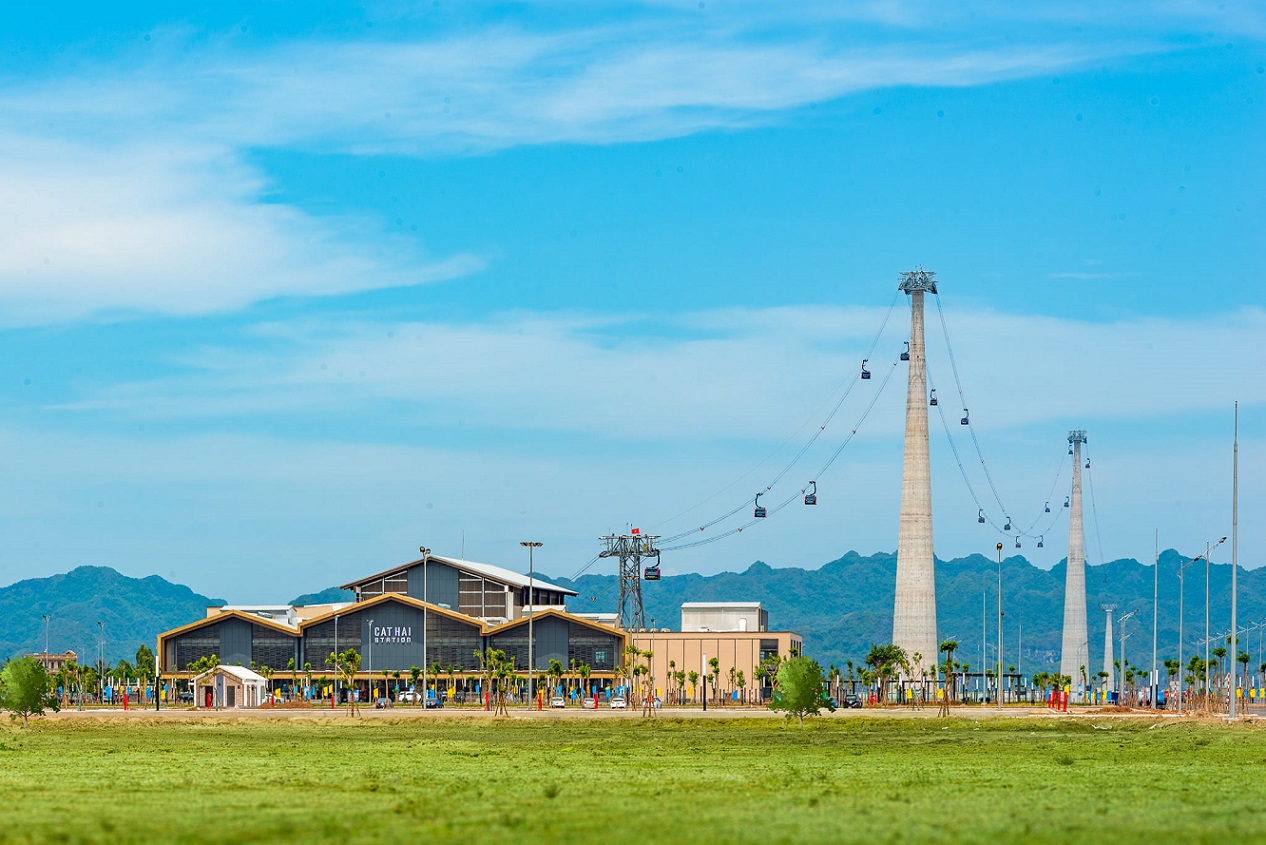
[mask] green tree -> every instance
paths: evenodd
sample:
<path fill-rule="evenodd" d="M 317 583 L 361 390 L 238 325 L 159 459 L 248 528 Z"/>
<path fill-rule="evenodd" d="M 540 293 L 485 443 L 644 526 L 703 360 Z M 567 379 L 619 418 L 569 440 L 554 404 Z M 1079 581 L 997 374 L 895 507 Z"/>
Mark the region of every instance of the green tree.
<path fill-rule="evenodd" d="M 326 664 L 334 668 L 338 676 L 349 689 L 348 702 L 348 716 L 356 716 L 359 712 L 357 697 L 354 693 L 355 677 L 361 666 L 361 656 L 353 649 L 348 649 L 340 654 L 330 653 L 326 660 Z"/>
<path fill-rule="evenodd" d="M 899 646 L 891 644 L 887 645 L 879 645 L 873 644 L 865 659 L 879 685 L 879 696 L 881 704 L 887 702 L 888 683 L 895 677 L 899 667 L 907 663 L 907 657 L 905 651 Z"/>
<path fill-rule="evenodd" d="M 29 726 L 29 717 L 33 715 L 44 715 L 45 709 L 60 710 L 56 696 L 50 692 L 49 676 L 43 664 L 33 657 L 22 657 L 8 662 L 0 673 L 0 710 L 7 710 L 13 719 L 21 718 L 24 728 Z"/>
<path fill-rule="evenodd" d="M 411 684 L 411 688 L 414 692 L 415 696 L 412 703 L 416 706 L 419 699 L 418 686 L 422 671 L 421 667 L 416 665 L 412 665 L 409 670 L 409 676 Z"/>
<path fill-rule="evenodd" d="M 805 657 L 792 657 L 783 661 L 778 671 L 778 684 L 769 707 L 774 710 L 784 712 L 787 718 L 796 717 L 802 727 L 805 715 L 819 715 L 823 707 L 835 711 L 835 706 L 826 694 L 826 680 L 820 666 L 812 659 Z"/>
<path fill-rule="evenodd" d="M 700 673 L 696 671 L 692 670 L 687 673 L 687 678 L 692 689 L 692 700 L 695 693 L 698 689 L 698 685 L 700 677 Z"/>

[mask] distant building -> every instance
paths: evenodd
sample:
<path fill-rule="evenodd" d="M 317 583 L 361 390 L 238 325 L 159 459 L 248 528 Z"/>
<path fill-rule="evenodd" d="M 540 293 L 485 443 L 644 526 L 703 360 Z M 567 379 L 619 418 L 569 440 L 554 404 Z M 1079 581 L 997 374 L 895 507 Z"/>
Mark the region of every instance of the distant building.
<path fill-rule="evenodd" d="M 760 632 L 767 631 L 769 626 L 768 612 L 763 609 L 760 602 L 689 602 L 681 604 L 681 632 L 716 632 L 747 631 Z"/>
<path fill-rule="evenodd" d="M 195 690 L 194 701 L 195 708 L 211 709 L 217 706 L 224 708 L 245 708 L 261 706 L 268 700 L 268 679 L 245 667 L 221 665 L 212 670 L 201 673 L 191 680 Z"/>
<path fill-rule="evenodd" d="M 54 674 L 59 671 L 69 662 L 78 662 L 78 655 L 73 651 L 68 650 L 67 652 L 59 654 L 43 653 L 34 653 L 26 655 L 39 661 L 44 667 L 49 674 Z"/>

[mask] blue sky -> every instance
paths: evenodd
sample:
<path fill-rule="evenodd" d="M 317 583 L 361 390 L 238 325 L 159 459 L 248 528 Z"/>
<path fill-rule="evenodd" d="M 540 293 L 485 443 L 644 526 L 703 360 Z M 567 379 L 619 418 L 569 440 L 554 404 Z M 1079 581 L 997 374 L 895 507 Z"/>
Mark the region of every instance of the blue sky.
<path fill-rule="evenodd" d="M 663 3 L 212 4 L 7 8 L 0 13 L 0 440 L 4 471 L 0 582 L 93 564 L 170 578 L 236 602 L 281 600 L 407 559 L 421 542 L 440 552 L 521 567 L 519 540 L 542 540 L 541 569 L 570 576 L 598 551 L 598 535 L 635 526 L 672 535 L 730 510 L 763 488 L 818 429 L 853 378 L 890 306 L 900 270 L 936 269 L 949 336 L 988 472 L 1015 523 L 1045 525 L 1044 500 L 1063 501 L 1066 430 L 1089 430 L 1095 505 L 1088 513 L 1089 560 L 1150 556 L 1155 528 L 1163 546 L 1190 551 L 1230 531 L 1231 404 L 1241 401 L 1240 563 L 1263 564 L 1266 302 L 1257 279 L 1266 209 L 1260 139 L 1266 135 L 1266 7 L 1259 3 L 1064 3 L 1043 12 L 1004 3 Z M 769 496 L 779 502 L 816 477 L 820 506 L 788 508 L 740 535 L 664 555 L 666 572 L 820 564 L 845 552 L 895 549 L 904 388 L 892 362 L 909 328 L 902 296 L 871 359 L 880 378 L 854 387 L 818 439 Z M 972 494 L 994 502 L 970 439 L 951 424 L 969 491 L 937 417 L 932 418 L 935 543 L 941 557 L 991 551 L 998 534 L 977 524 Z M 938 311 L 928 310 L 929 367 L 954 421 L 959 413 Z M 1053 534 L 1020 550 L 1044 567 L 1065 555 L 1067 523 L 1055 510 Z M 862 419 L 839 458 L 817 474 Z"/>

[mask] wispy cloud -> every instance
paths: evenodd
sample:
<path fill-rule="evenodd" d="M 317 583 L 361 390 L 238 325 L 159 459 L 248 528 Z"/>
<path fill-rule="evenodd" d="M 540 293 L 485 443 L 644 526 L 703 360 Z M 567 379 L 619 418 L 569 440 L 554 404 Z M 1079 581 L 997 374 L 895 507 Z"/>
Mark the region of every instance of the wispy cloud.
<path fill-rule="evenodd" d="M 186 315 L 229 311 L 260 300 L 284 296 L 315 296 L 417 284 L 469 274 L 483 265 L 477 256 L 429 257 L 405 240 L 382 237 L 370 222 L 350 217 L 319 219 L 285 204 L 261 202 L 268 187 L 259 173 L 241 164 L 230 150 L 212 146 L 174 146 L 140 143 L 117 148 L 0 136 L 0 320 L 7 324 L 57 321 L 88 316 L 151 313 Z"/>
<path fill-rule="evenodd" d="M 334 414 L 388 404 L 420 425 L 444 428 L 460 417 L 478 428 L 591 434 L 604 439 L 675 441 L 723 438 L 764 438 L 772 431 L 811 430 L 857 371 L 884 313 L 881 309 L 782 308 L 730 310 L 679 316 L 673 338 L 623 332 L 607 318 L 537 315 L 469 324 L 311 322 L 301 326 L 265 327 L 266 349 L 206 348 L 181 361 L 190 374 L 173 379 L 117 385 L 64 407 L 66 411 L 98 412 L 151 419 L 287 413 L 308 409 Z M 949 325 L 967 403 L 980 430 L 1003 430 L 1067 419 L 1138 419 L 1204 412 L 1237 398 L 1247 404 L 1266 403 L 1266 386 L 1252 376 L 1251 363 L 1266 353 L 1266 312 L 1252 309 L 1190 321 L 1149 319 L 1109 324 L 988 312 L 952 313 Z M 945 405 L 957 412 L 954 383 L 938 323 L 928 327 L 929 369 Z M 863 436 L 900 432 L 904 370 L 899 370 Z M 871 358 L 870 367 L 882 376 L 895 362 L 906 320 L 898 313 Z M 880 382 L 861 382 L 833 427 L 842 433 L 855 422 Z M 1216 356 L 1230 363 L 1207 373 L 1199 362 Z M 1200 381 L 1200 390 L 1174 389 L 1185 375 Z"/>

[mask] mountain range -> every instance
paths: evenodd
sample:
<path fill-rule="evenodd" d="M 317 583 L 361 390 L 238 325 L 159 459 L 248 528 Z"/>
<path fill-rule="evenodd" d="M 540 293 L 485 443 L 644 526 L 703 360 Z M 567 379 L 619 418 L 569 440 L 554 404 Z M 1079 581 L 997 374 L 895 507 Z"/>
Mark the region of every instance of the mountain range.
<path fill-rule="evenodd" d="M 741 572 L 671 575 L 641 585 L 648 626 L 678 629 L 683 601 L 760 601 L 769 612 L 771 629 L 801 633 L 806 652 L 825 665 L 860 661 L 871 644 L 890 641 L 896 555 L 849 553 L 818 568 L 773 568 L 758 560 Z M 203 617 L 207 606 L 225 604 L 159 577 L 129 578 L 108 567 L 83 566 L 61 575 L 23 581 L 0 589 L 0 658 L 44 649 L 43 614 L 51 616 L 50 645 L 54 652 L 69 648 L 91 658 L 104 637 L 106 660 L 132 659 L 140 642 L 153 648 L 158 633 Z M 1065 562 L 1043 571 L 1019 555 L 1002 560 L 1005 661 L 1027 674 L 1057 668 L 1063 612 Z M 995 648 L 998 563 L 979 554 L 936 563 L 938 630 L 941 639 L 954 638 L 960 643 L 959 660 L 980 667 L 983 642 Z M 1117 604 L 1116 618 L 1136 610 L 1126 629 L 1126 656 L 1133 665 L 1148 666 L 1151 653 L 1153 566 L 1126 559 L 1086 568 L 1090 667 L 1101 667 L 1105 619 L 1100 604 Z M 1178 567 L 1189 559 L 1170 549 L 1159 556 L 1158 643 L 1162 658 L 1177 654 L 1179 593 Z M 619 585 L 615 575 L 584 575 L 574 580 L 542 577 L 579 592 L 567 605 L 574 612 L 613 612 Z M 1205 566 L 1201 563 L 1185 570 L 1184 631 L 1188 655 L 1205 631 Z M 1241 569 L 1238 578 L 1240 628 L 1266 620 L 1266 569 Z M 1219 564 L 1210 567 L 1210 629 L 1215 635 L 1229 629 L 1231 566 Z M 351 596 L 332 587 L 294 598 L 293 605 L 349 600 Z M 1253 654 L 1253 667 L 1262 661 L 1260 643 L 1266 624 L 1241 637 L 1241 647 Z M 1114 649 L 1120 657 L 1119 626 L 1114 635 Z"/>

